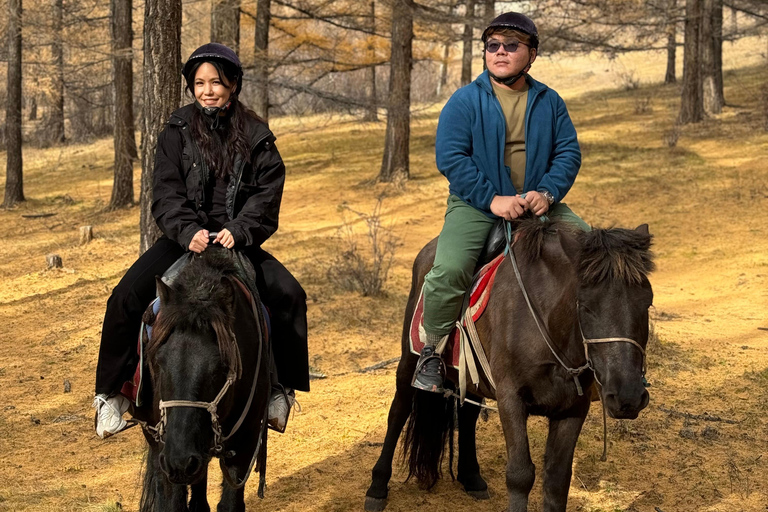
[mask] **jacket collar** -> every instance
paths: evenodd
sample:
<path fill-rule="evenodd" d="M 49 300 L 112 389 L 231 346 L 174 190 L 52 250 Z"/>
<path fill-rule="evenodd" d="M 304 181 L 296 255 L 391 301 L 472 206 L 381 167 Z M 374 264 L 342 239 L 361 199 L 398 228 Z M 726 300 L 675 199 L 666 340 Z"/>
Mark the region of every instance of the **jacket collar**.
<path fill-rule="evenodd" d="M 473 83 L 480 87 L 484 91 L 490 95 L 494 95 L 492 86 L 490 76 L 487 70 L 484 70 L 476 79 Z M 525 80 L 529 87 L 529 90 L 534 92 L 535 96 L 549 88 L 546 85 L 533 79 L 530 75 L 526 75 Z"/>
<path fill-rule="evenodd" d="M 250 140 L 252 148 L 265 139 L 272 138 L 274 141 L 274 136 L 268 127 L 266 123 L 254 120 L 247 122 L 246 127 L 247 135 Z M 194 113 L 197 108 L 193 102 L 178 109 L 172 113 L 169 120 L 169 124 L 181 127 L 190 125 Z"/>

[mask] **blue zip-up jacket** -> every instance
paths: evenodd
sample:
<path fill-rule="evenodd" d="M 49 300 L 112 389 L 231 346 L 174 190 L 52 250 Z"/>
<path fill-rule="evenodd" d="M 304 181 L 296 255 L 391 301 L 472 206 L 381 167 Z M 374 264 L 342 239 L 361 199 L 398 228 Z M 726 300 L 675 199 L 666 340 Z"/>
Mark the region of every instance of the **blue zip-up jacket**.
<path fill-rule="evenodd" d="M 494 195 L 510 196 L 533 190 L 548 190 L 558 202 L 563 199 L 573 184 L 581 164 L 581 154 L 576 133 L 563 100 L 555 91 L 526 75 L 526 80 L 529 86 L 525 118 L 525 135 L 526 167 L 523 191 L 517 191 L 512 183 L 510 170 L 504 163 L 506 126 L 500 103 L 494 94 L 488 73 L 484 71 L 474 82 L 456 91 L 448 101 L 440 114 L 436 138 L 436 161 L 438 170 L 449 180 L 449 192 L 493 218 L 497 217 L 489 210 Z"/>

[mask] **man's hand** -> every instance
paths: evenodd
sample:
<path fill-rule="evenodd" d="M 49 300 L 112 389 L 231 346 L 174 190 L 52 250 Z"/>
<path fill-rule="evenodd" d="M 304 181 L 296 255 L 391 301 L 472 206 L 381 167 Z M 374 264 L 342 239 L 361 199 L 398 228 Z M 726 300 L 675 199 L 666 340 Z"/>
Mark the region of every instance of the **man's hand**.
<path fill-rule="evenodd" d="M 213 243 L 219 243 L 224 247 L 228 249 L 232 249 L 235 244 L 234 237 L 228 229 L 224 228 L 219 231 L 219 232 L 216 238 Z"/>
<path fill-rule="evenodd" d="M 189 250 L 196 253 L 200 254 L 207 248 L 209 240 L 209 231 L 205 229 L 202 229 L 195 234 L 191 241 L 189 245 Z"/>
<path fill-rule="evenodd" d="M 537 191 L 530 191 L 526 193 L 525 200 L 527 203 L 530 210 L 532 210 L 535 215 L 538 216 L 544 215 L 549 209 L 549 204 L 548 200 L 544 196 L 544 195 Z"/>
<path fill-rule="evenodd" d="M 517 218 L 523 214 L 529 207 L 528 202 L 520 196 L 500 196 L 496 195 L 492 201 L 490 207 L 492 213 L 507 220 L 512 220 Z"/>

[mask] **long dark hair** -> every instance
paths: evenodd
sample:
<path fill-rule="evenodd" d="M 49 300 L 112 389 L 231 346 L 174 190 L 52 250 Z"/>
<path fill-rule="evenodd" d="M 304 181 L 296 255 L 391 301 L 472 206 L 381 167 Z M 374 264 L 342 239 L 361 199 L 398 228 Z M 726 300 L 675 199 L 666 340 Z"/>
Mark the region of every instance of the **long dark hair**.
<path fill-rule="evenodd" d="M 247 118 L 251 117 L 259 121 L 263 121 L 256 113 L 246 107 L 239 99 L 237 94 L 233 93 L 230 97 L 230 105 L 228 115 L 228 122 L 215 130 L 210 128 L 199 108 L 194 110 L 191 126 L 192 134 L 209 168 L 215 171 L 215 176 L 220 179 L 228 176 L 233 172 L 235 159 L 239 155 L 247 164 L 251 161 L 250 146 L 246 131 Z M 194 98 L 194 83 L 196 72 L 203 63 L 207 62 L 215 67 L 222 83 L 226 86 L 230 86 L 238 81 L 239 70 L 229 63 L 216 60 L 201 60 L 195 64 L 186 77 L 186 92 Z"/>

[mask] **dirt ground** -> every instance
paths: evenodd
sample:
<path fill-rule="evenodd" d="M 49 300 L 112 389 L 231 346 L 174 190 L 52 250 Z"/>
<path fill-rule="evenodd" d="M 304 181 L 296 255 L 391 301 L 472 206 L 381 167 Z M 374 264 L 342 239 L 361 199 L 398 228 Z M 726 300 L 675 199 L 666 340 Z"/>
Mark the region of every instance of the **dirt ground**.
<path fill-rule="evenodd" d="M 596 57 L 538 60 L 533 74 L 564 94 L 585 152 L 582 171 L 566 202 L 592 225 L 633 227 L 646 221 L 654 234 L 658 270 L 653 275 L 655 336 L 649 348 L 650 405 L 636 421 L 609 421 L 610 460 L 601 463 L 601 414 L 593 407 L 577 447 L 568 511 L 740 512 L 768 510 L 767 456 L 768 417 L 768 226 L 764 211 L 768 204 L 768 139 L 755 108 L 767 77 L 764 59 L 755 48 L 765 48 L 765 40 L 753 39 L 726 46 L 726 109 L 722 115 L 676 132 L 673 126 L 679 102 L 679 87 L 653 84 L 664 73 L 662 54 L 639 54 L 610 61 Z M 296 274 L 309 294 L 310 362 L 328 375 L 312 382 L 312 393 L 299 395 L 302 408 L 291 420 L 287 434 L 271 436 L 266 499 L 258 500 L 254 478 L 245 491 L 248 510 L 301 511 L 359 511 L 385 431 L 387 410 L 394 391 L 394 366 L 366 373 L 360 369 L 399 356 L 399 334 L 413 260 L 420 247 L 439 232 L 448 187 L 434 167 L 434 133 L 440 106 L 420 108 L 413 120 L 411 178 L 403 191 L 370 183 L 380 165 L 384 124 L 361 124 L 346 116 L 273 120 L 288 171 L 279 232 L 265 246 Z M 27 202 L 0 214 L 6 232 L 0 258 L 0 511 L 109 511 L 137 509 L 144 440 L 137 428 L 103 442 L 94 435 L 90 407 L 104 305 L 112 288 L 138 255 L 138 208 L 106 213 L 111 185 L 112 145 L 108 140 L 43 150 L 24 149 Z M 384 219 L 401 241 L 384 297 L 370 298 L 340 290 L 328 281 L 327 270 L 336 255 L 343 204 L 368 213 L 383 192 Z M 392 479 L 388 511 L 497 511 L 505 508 L 505 450 L 497 414 L 478 426 L 479 461 L 493 497 L 480 503 L 462 493 L 459 483 L 443 480 L 430 492 L 422 491 L 399 470 Z M 533 418 L 529 425 L 532 454 L 540 469 L 547 423 Z M 78 227 L 93 224 L 96 240 L 79 247 Z M 45 254 L 60 254 L 64 269 L 45 271 Z M 533 490 L 530 510 L 540 510 L 541 483 Z M 215 504 L 218 491 L 217 471 L 212 471 L 210 501 Z M 22 218 L 38 213 L 56 213 L 50 217 Z M 666 142 L 678 135 L 674 148 Z"/>

